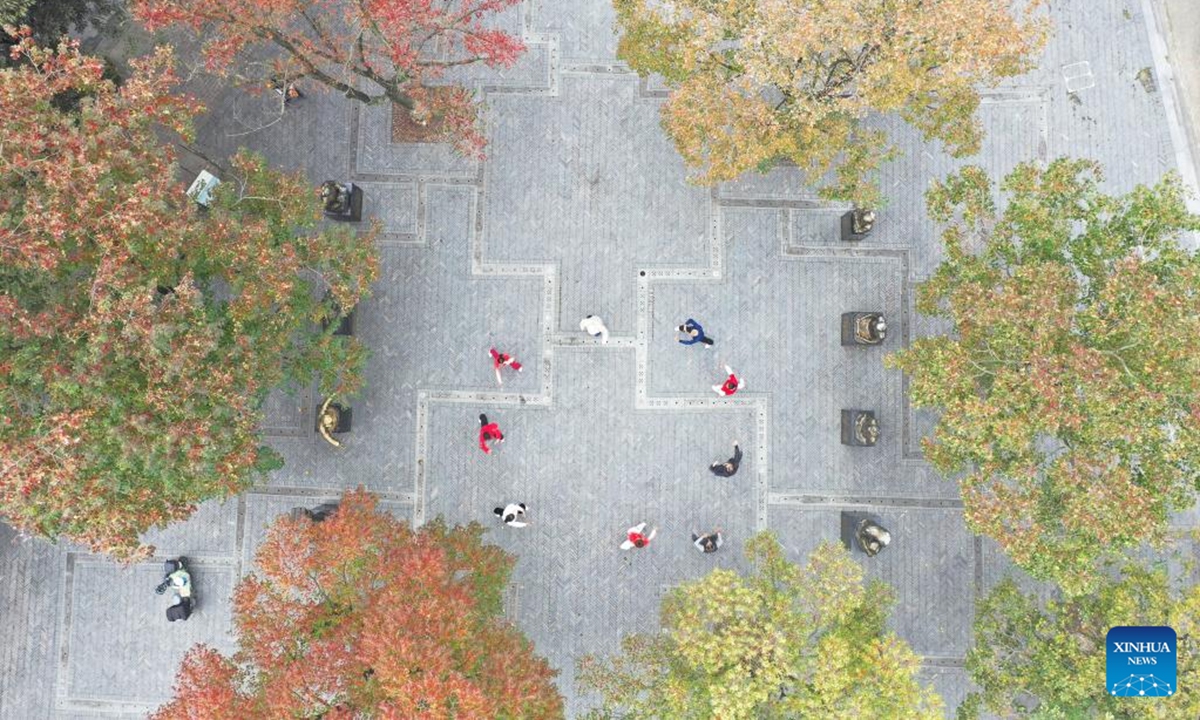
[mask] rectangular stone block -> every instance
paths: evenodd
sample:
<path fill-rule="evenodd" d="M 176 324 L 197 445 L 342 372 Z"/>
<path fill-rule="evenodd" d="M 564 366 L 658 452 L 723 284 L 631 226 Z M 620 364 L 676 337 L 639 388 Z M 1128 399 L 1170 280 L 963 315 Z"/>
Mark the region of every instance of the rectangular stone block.
<path fill-rule="evenodd" d="M 840 413 L 841 423 L 841 445 L 860 447 L 874 446 L 877 441 L 870 437 L 865 429 L 860 432 L 860 429 L 869 427 L 876 422 L 874 412 L 867 410 L 842 409 Z"/>

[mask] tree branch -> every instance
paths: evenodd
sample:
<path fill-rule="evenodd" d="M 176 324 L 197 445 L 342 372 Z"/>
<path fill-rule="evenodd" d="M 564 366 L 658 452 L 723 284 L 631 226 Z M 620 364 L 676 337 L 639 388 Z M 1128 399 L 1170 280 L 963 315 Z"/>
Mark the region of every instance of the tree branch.
<path fill-rule="evenodd" d="M 259 36 L 274 42 L 293 56 L 306 68 L 308 74 L 334 89 L 343 92 L 346 97 L 371 105 L 378 104 L 382 98 L 371 96 L 344 82 L 325 73 L 287 37 L 277 31 L 268 28 L 264 28 L 259 31 Z M 318 56 L 323 55 L 317 51 Z"/>

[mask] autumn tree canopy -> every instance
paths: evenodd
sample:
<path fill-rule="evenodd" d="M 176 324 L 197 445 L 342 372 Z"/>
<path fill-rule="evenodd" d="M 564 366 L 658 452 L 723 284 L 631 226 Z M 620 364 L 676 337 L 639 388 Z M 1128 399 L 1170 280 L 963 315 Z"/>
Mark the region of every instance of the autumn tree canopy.
<path fill-rule="evenodd" d="M 752 168 L 766 168 L 781 158 L 794 161 L 826 197 L 874 207 L 881 200 L 873 171 L 896 152 L 883 129 L 865 122 L 872 113 L 895 113 L 921 131 L 926 140 L 940 140 L 954 156 L 973 154 L 979 147 L 982 129 L 974 114 L 979 104 L 978 86 L 990 86 L 1027 70 L 1046 39 L 1046 24 L 1032 17 L 1035 1 L 1019 17 L 1012 14 L 1009 0 L 701 0 L 613 0 L 622 34 L 617 54 L 643 76 L 656 72 L 667 81 L 671 94 L 662 109 L 662 123 L 698 180 L 708 184 L 732 179 Z"/>
<path fill-rule="evenodd" d="M 1180 592 L 1172 589 L 1165 572 L 1130 567 L 1117 581 L 1107 582 L 1088 595 L 1047 601 L 1021 591 L 1011 579 L 1003 581 L 978 605 L 974 634 L 974 646 L 967 656 L 967 671 L 979 690 L 969 695 L 959 710 L 961 720 L 976 720 L 984 710 L 988 716 L 1006 717 L 1027 716 L 1036 707 L 1039 718 L 1069 720 L 1073 718 L 1105 718 L 1111 720 L 1191 720 L 1200 714 L 1200 585 Z M 1145 698 L 1114 697 L 1106 693 L 1106 634 L 1115 626 L 1171 626 L 1177 633 L 1177 695 L 1155 702 Z"/>
<path fill-rule="evenodd" d="M 355 391 L 364 354 L 360 345 L 319 326 L 359 302 L 377 271 L 373 238 L 344 232 L 313 232 L 320 206 L 314 189 L 300 177 L 271 172 L 254 155 L 236 155 L 206 214 L 198 212 L 176 177 L 171 148 L 160 143 L 155 131 L 166 127 L 186 135 L 197 106 L 170 93 L 175 81 L 168 49 L 133 63 L 136 72 L 119 88 L 102 78 L 102 63 L 65 43 L 56 50 L 40 49 L 25 37 L 17 47 L 28 61 L 0 72 L 0 400 L 0 514 L 23 531 L 51 538 L 65 537 L 122 558 L 148 553 L 137 539 L 148 528 L 189 516 L 198 501 L 240 491 L 278 463 L 277 456 L 259 444 L 260 406 L 268 390 L 288 380 L 309 384 L 315 373 L 325 390 Z"/>
<path fill-rule="evenodd" d="M 589 716 L 598 719 L 635 717 L 668 720 L 684 718 L 720 718 L 727 720 L 770 718 L 819 718 L 845 720 L 870 717 L 930 720 L 942 718 L 942 700 L 915 680 L 920 660 L 906 643 L 884 628 L 893 597 L 890 589 L 876 580 L 863 584 L 863 570 L 840 545 L 822 544 L 802 567 L 787 561 L 775 536 L 764 532 L 747 543 L 746 554 L 754 569 L 747 576 L 719 568 L 700 580 L 675 588 L 662 600 L 662 633 L 626 636 L 619 655 L 606 660 L 588 656 L 580 661 L 579 679 L 586 688 L 599 694 L 602 705 Z"/>
<path fill-rule="evenodd" d="M 183 24 L 207 39 L 204 50 L 209 69 L 226 75 L 237 59 L 265 47 L 278 54 L 277 74 L 286 78 L 305 77 L 366 104 L 393 103 L 412 113 L 419 123 L 438 116 L 447 136 L 465 155 L 480 156 L 484 143 L 470 91 L 458 86 L 448 93 L 430 93 L 430 87 L 443 82 L 447 70 L 480 62 L 491 67 L 510 67 L 525 49 L 520 39 L 493 26 L 496 14 L 516 4 L 520 0 L 364 0 L 360 2 L 293 0 L 252 1 L 236 0 L 134 0 L 133 14 L 151 30 L 174 24 Z"/>
<path fill-rule="evenodd" d="M 953 334 L 919 339 L 887 361 L 910 375 L 910 397 L 915 406 L 938 409 L 942 415 L 933 435 L 922 442 L 927 460 L 945 474 L 959 479 L 969 527 L 996 540 L 1016 563 L 1038 578 L 1055 580 L 1069 593 L 1081 592 L 1098 579 L 1097 559 L 1163 536 L 1170 511 L 1194 504 L 1200 473 L 1200 259 L 1176 245 L 1182 231 L 1200 229 L 1200 219 L 1186 212 L 1184 190 L 1175 176 L 1117 197 L 1100 191 L 1101 169 L 1089 161 L 1059 159 L 1042 168 L 1031 163 L 1018 166 L 1000 186 L 1007 195 L 1003 211 L 996 210 L 992 185 L 982 168 L 970 167 L 934 186 L 927 195 L 931 216 L 944 224 L 945 261 L 918 289 L 918 311 L 953 322 Z"/>
<path fill-rule="evenodd" d="M 502 617 L 502 594 L 515 560 L 497 547 L 481 544 L 482 525 L 449 528 L 439 520 L 416 531 L 376 507 L 377 498 L 361 490 L 347 493 L 338 510 L 322 522 L 284 516 L 275 522 L 256 556 L 257 572 L 240 581 L 234 596 L 234 619 L 239 649 L 230 659 L 201 644 L 187 654 L 176 681 L 175 698 L 152 717 L 160 720 L 231 718 L 242 720 L 313 717 L 335 720 L 357 719 L 552 720 L 563 717 L 563 705 L 552 681 L 555 673 L 517 629 Z"/>

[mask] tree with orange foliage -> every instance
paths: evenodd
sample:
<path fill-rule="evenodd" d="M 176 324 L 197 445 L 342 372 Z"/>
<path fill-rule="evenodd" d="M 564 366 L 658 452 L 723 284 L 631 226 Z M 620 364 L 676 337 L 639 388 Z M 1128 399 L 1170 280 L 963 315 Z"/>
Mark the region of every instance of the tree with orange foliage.
<path fill-rule="evenodd" d="M 822 195 L 868 207 L 882 200 L 872 175 L 879 165 L 896 154 L 885 132 L 864 122 L 872 113 L 896 113 L 920 130 L 927 140 L 939 140 L 956 156 L 977 152 L 982 132 L 974 113 L 979 104 L 978 85 L 990 86 L 1025 71 L 1046 40 L 1045 23 L 1030 16 L 1038 2 L 1029 3 L 1022 21 L 1014 17 L 1006 0 L 613 0 L 622 34 L 617 54 L 639 73 L 662 75 L 672 90 L 662 110 L 663 125 L 687 164 L 698 170 L 697 180 L 709 184 L 732 179 L 752 168 L 764 169 L 781 159 L 793 160 L 814 183 L 823 181 Z"/>
<path fill-rule="evenodd" d="M 516 4 L 519 0 L 453 0 L 445 3 L 426 0 L 364 0 L 357 2 L 298 0 L 260 0 L 250 3 L 239 0 L 135 0 L 133 14 L 151 30 L 175 24 L 185 25 L 207 40 L 204 51 L 209 69 L 225 75 L 242 52 L 269 48 L 279 55 L 277 73 L 283 85 L 300 76 L 316 81 L 352 99 L 368 104 L 393 103 L 411 114 L 420 125 L 438 118 L 445 135 L 465 155 L 480 156 L 485 144 L 470 91 L 460 86 L 443 93 L 430 93 L 431 86 L 444 83 L 447 72 L 459 67 L 481 63 L 493 67 L 510 67 L 525 49 L 520 39 L 488 24 L 491 17 Z"/>
<path fill-rule="evenodd" d="M 186 656 L 176 682 L 175 698 L 155 713 L 154 720 L 317 717 L 327 720 L 359 718 L 490 720 L 550 720 L 563 717 L 563 703 L 552 681 L 556 673 L 533 650 L 531 643 L 502 616 L 502 596 L 515 560 L 496 546 L 483 545 L 480 524 L 450 528 L 439 520 L 416 531 L 377 508 L 377 497 L 360 489 L 346 493 L 337 511 L 322 521 L 284 516 L 274 523 L 256 557 L 258 572 L 240 582 L 233 599 L 239 650 L 230 659 L 201 644 Z"/>
<path fill-rule="evenodd" d="M 14 51 L 24 62 L 0 73 L 0 514 L 22 531 L 50 538 L 65 537 L 121 558 L 143 557 L 153 549 L 138 543 L 143 531 L 188 517 L 202 500 L 238 493 L 279 463 L 277 455 L 260 444 L 261 406 L 268 391 L 288 380 L 308 384 L 316 374 L 324 390 L 350 392 L 360 386 L 365 350 L 356 340 L 333 335 L 339 313 L 355 306 L 377 273 L 373 234 L 314 230 L 321 208 L 314 189 L 302 177 L 271 172 L 260 159 L 243 152 L 233 158 L 206 211 L 199 212 L 176 177 L 172 151 L 156 135 L 165 127 L 187 134 L 197 106 L 171 93 L 175 81 L 168 49 L 133 64 L 136 72 L 119 87 L 103 78 L 103 64 L 64 42 L 54 51 L 37 47 L 25 34 Z"/>

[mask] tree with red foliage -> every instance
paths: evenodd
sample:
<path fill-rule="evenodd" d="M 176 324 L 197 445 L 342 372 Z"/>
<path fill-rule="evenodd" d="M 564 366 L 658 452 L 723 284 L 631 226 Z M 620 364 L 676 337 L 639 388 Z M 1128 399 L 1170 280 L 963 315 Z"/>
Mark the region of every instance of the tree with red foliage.
<path fill-rule="evenodd" d="M 470 91 L 458 86 L 452 92 L 432 94 L 428 91 L 453 68 L 479 63 L 494 67 L 511 67 L 526 48 L 519 38 L 487 25 L 490 17 L 516 4 L 520 0 L 361 0 L 357 2 L 315 0 L 135 0 L 133 14 L 150 30 L 181 23 L 207 39 L 204 52 L 209 70 L 225 75 L 241 52 L 255 46 L 268 46 L 281 53 L 278 74 L 289 80 L 302 75 L 365 104 L 396 103 L 421 124 L 440 117 L 445 134 L 465 155 L 480 156 L 484 143 Z"/>
<path fill-rule="evenodd" d="M 449 529 L 440 519 L 415 531 L 377 507 L 377 497 L 361 489 L 346 493 L 337 511 L 321 521 L 284 515 L 274 523 L 256 557 L 258 572 L 241 581 L 234 593 L 234 616 L 239 650 L 230 659 L 201 644 L 184 658 L 176 683 L 174 699 L 151 716 L 156 720 L 235 718 L 242 720 L 295 717 L 349 718 L 454 718 L 458 720 L 550 720 L 563 717 L 563 705 L 552 681 L 556 673 L 516 628 L 502 618 L 502 596 L 515 560 L 499 548 L 481 543 L 483 528 L 478 523 Z"/>
<path fill-rule="evenodd" d="M 302 177 L 271 172 L 258 157 L 235 155 L 206 212 L 199 212 L 175 177 L 172 152 L 156 135 L 164 126 L 186 135 L 197 106 L 171 93 L 175 81 L 168 49 L 133 63 L 136 72 L 119 87 L 103 78 L 103 64 L 65 41 L 55 50 L 39 48 L 24 33 L 13 51 L 23 62 L 0 72 L 0 512 L 21 531 L 52 538 L 65 537 L 121 558 L 134 559 L 153 551 L 138 540 L 147 529 L 188 517 L 201 500 L 240 492 L 278 463 L 278 456 L 260 445 L 261 406 L 268 390 L 288 381 L 308 384 L 316 374 L 325 392 L 356 390 L 366 353 L 355 340 L 332 334 L 340 312 L 353 308 L 377 273 L 373 236 L 340 231 L 313 232 L 321 208 L 314 189 Z"/>

